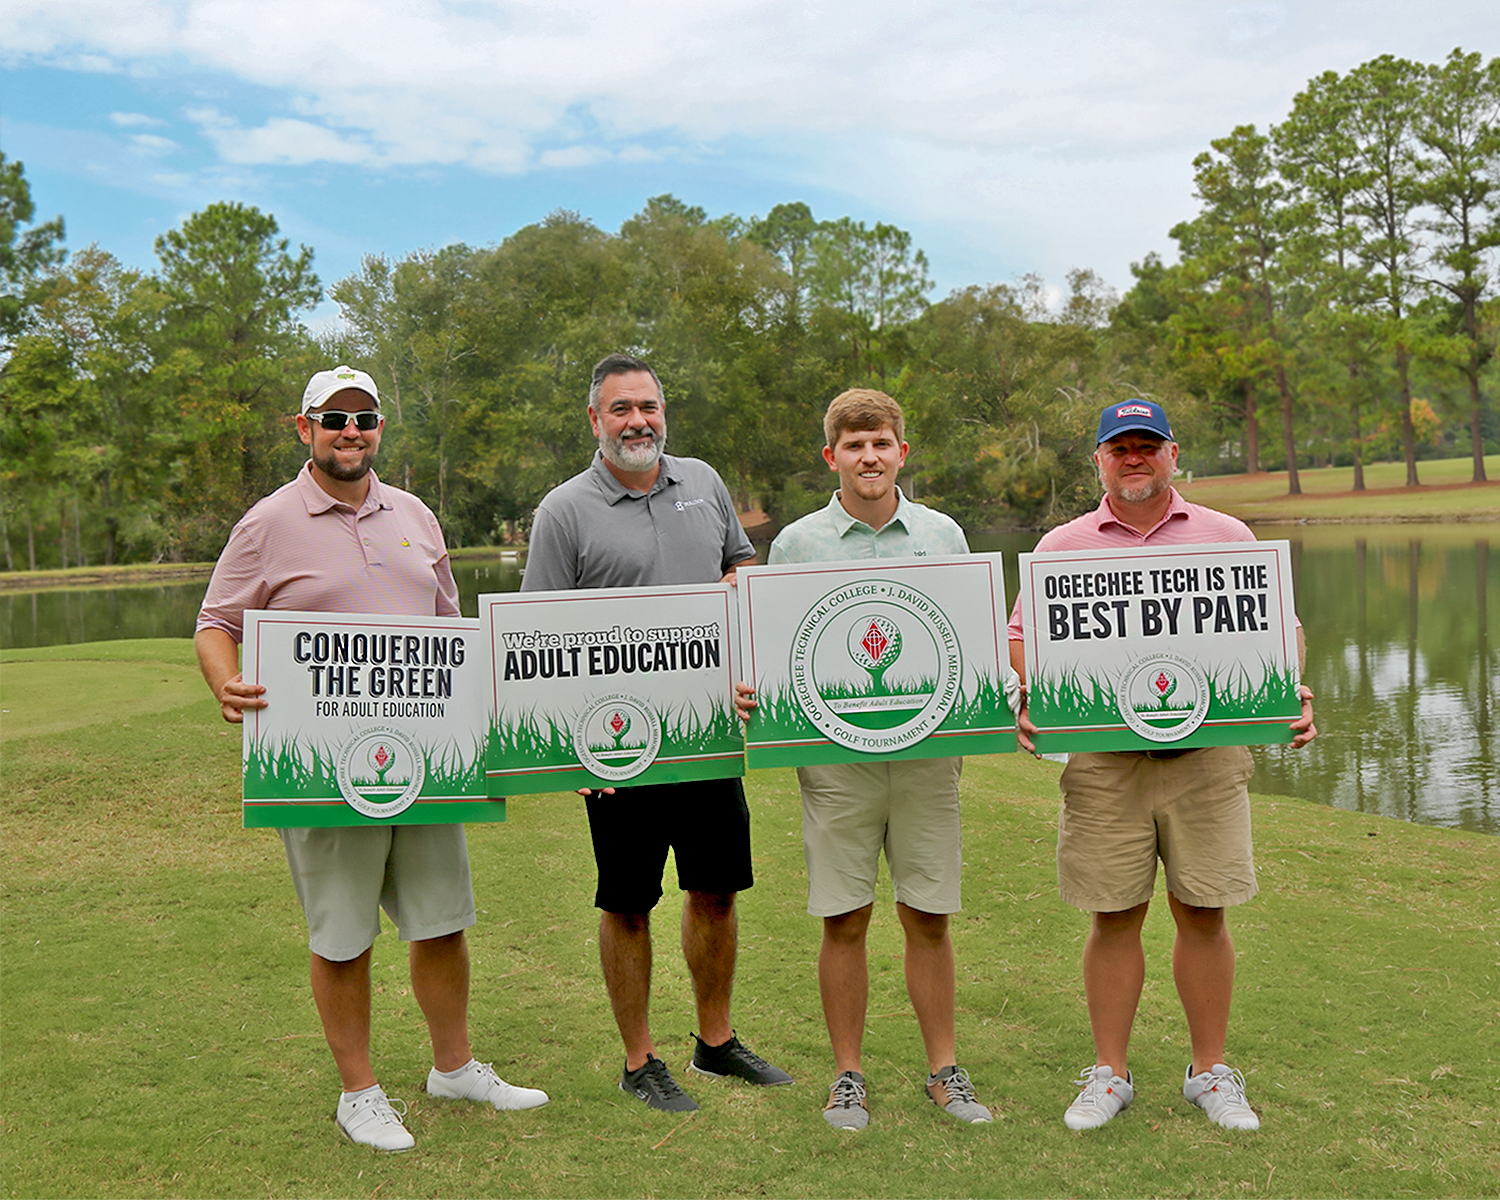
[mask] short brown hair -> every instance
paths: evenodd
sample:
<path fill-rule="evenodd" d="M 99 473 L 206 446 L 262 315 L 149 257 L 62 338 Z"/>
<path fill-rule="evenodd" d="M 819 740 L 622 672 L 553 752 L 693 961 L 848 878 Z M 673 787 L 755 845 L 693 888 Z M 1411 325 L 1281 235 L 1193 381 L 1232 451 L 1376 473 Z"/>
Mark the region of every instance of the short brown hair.
<path fill-rule="evenodd" d="M 829 448 L 836 448 L 839 437 L 846 432 L 871 432 L 886 428 L 892 429 L 898 442 L 904 442 L 904 414 L 899 404 L 887 394 L 872 389 L 856 388 L 844 391 L 831 402 L 825 415 L 824 428 L 826 443 Z"/>

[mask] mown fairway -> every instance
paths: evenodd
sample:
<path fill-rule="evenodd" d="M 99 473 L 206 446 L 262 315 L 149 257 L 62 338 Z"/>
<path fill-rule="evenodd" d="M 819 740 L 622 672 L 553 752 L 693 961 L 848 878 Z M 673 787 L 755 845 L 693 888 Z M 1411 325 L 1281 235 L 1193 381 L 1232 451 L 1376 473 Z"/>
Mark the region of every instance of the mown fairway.
<path fill-rule="evenodd" d="M 68 646 L 0 654 L 3 737 L 3 1193 L 8 1196 L 1493 1196 L 1500 1192 L 1500 849 L 1494 839 L 1343 813 L 1292 800 L 1262 797 L 1255 808 L 1262 895 L 1235 916 L 1240 981 L 1231 1043 L 1265 1125 L 1258 1135 L 1221 1132 L 1180 1098 L 1187 1043 L 1170 977 L 1166 903 L 1148 919 L 1148 983 L 1133 1047 L 1138 1100 L 1119 1120 L 1089 1135 L 1068 1133 L 1060 1119 L 1079 1067 L 1092 1058 L 1077 966 L 1085 920 L 1055 898 L 1052 863 L 1057 766 L 1008 755 L 968 762 L 965 779 L 967 911 L 957 920 L 961 1056 L 998 1118 L 990 1127 L 961 1127 L 938 1114 L 919 1091 L 925 1062 L 904 989 L 888 893 L 876 916 L 866 1060 L 873 1122 L 864 1135 L 836 1135 L 818 1117 L 832 1069 L 813 976 L 818 923 L 807 916 L 794 774 L 763 772 L 749 779 L 760 884 L 743 898 L 736 1026 L 747 1041 L 796 1075 L 797 1086 L 760 1092 L 682 1076 L 704 1108 L 689 1119 L 646 1111 L 615 1090 L 622 1057 L 597 970 L 589 840 L 577 798 L 560 794 L 513 800 L 508 824 L 469 829 L 481 922 L 472 932 L 474 1045 L 507 1079 L 548 1088 L 554 1103 L 528 1114 L 500 1114 L 426 1099 L 424 1029 L 394 936 L 376 944 L 376 1060 L 387 1091 L 408 1101 L 416 1151 L 390 1158 L 344 1143 L 330 1119 L 338 1084 L 307 989 L 304 929 L 274 834 L 239 828 L 239 736 L 219 721 L 183 640 Z M 673 893 L 660 909 L 653 1028 L 674 1070 L 686 1063 L 694 1017 L 674 933 L 680 907 Z"/>
<path fill-rule="evenodd" d="M 1500 454 L 1486 458 L 1487 484 L 1472 485 L 1472 459 L 1426 460 L 1418 464 L 1422 488 L 1405 490 L 1405 468 L 1403 463 L 1373 463 L 1365 468 L 1366 493 L 1352 492 L 1352 468 L 1344 467 L 1299 471 L 1303 495 L 1288 496 L 1286 471 L 1206 477 L 1176 484 L 1188 500 L 1234 514 L 1247 522 L 1268 521 L 1356 522 L 1425 521 L 1500 521 Z"/>

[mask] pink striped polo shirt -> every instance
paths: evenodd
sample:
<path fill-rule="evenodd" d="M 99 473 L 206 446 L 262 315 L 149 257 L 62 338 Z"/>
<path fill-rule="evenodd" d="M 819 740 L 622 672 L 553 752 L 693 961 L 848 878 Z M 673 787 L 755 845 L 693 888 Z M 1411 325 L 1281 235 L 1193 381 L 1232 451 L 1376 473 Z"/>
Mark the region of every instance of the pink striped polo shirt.
<path fill-rule="evenodd" d="M 240 642 L 243 637 L 243 612 L 251 609 L 367 613 L 402 616 L 459 616 L 458 594 L 441 529 L 433 513 L 416 496 L 380 482 L 372 471 L 368 495 L 358 510 L 324 492 L 304 466 L 296 478 L 253 506 L 235 527 L 217 563 L 197 621 L 197 629 L 218 628 Z"/>
<path fill-rule="evenodd" d="M 1187 501 L 1172 487 L 1170 505 L 1162 520 L 1144 534 L 1114 517 L 1106 495 L 1095 510 L 1046 533 L 1035 547 L 1035 552 L 1124 548 L 1134 549 L 1150 546 L 1223 543 L 1257 540 L 1245 522 L 1226 514 Z M 1010 617 L 1008 633 L 1009 640 L 1022 641 L 1023 633 L 1018 595 Z"/>

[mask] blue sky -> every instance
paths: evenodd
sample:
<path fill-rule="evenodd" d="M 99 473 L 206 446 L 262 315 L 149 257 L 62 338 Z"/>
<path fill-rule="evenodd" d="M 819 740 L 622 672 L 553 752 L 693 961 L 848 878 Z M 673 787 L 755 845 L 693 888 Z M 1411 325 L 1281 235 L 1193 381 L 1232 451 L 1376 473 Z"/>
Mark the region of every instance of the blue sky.
<path fill-rule="evenodd" d="M 1060 285 L 1070 267 L 1091 267 L 1120 289 L 1130 285 L 1129 264 L 1153 250 L 1171 257 L 1170 226 L 1192 214 L 1191 158 L 1238 123 L 1273 124 L 1310 77 L 1388 53 L 1435 63 L 1454 47 L 1500 54 L 1500 5 L 1487 2 L 1303 0 L 1299 3 L 1149 2 L 883 3 L 878 0 L 570 3 L 541 0 L 10 0 L 0 8 L 0 150 L 25 163 L 40 218 L 63 214 L 71 248 L 97 242 L 133 266 L 153 266 L 153 238 L 213 200 L 239 200 L 273 213 L 292 242 L 311 245 L 325 285 L 356 270 L 362 253 L 395 255 L 457 241 L 489 245 L 556 208 L 574 209 L 609 231 L 663 191 L 718 214 L 760 215 L 780 201 L 805 200 L 817 216 L 886 221 L 910 230 L 931 260 L 937 298 L 952 288 L 1035 272 Z"/>

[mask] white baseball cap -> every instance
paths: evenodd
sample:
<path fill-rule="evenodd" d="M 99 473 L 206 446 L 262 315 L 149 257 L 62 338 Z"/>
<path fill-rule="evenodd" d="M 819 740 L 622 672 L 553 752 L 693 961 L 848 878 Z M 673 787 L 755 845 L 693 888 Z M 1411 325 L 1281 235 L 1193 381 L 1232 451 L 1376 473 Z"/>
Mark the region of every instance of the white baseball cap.
<path fill-rule="evenodd" d="M 306 386 L 301 406 L 301 413 L 305 414 L 318 407 L 332 395 L 342 390 L 351 389 L 361 390 L 369 395 L 378 409 L 379 405 L 378 390 L 372 377 L 365 372 L 353 369 L 344 364 L 333 369 L 321 371 L 313 375 Z"/>

